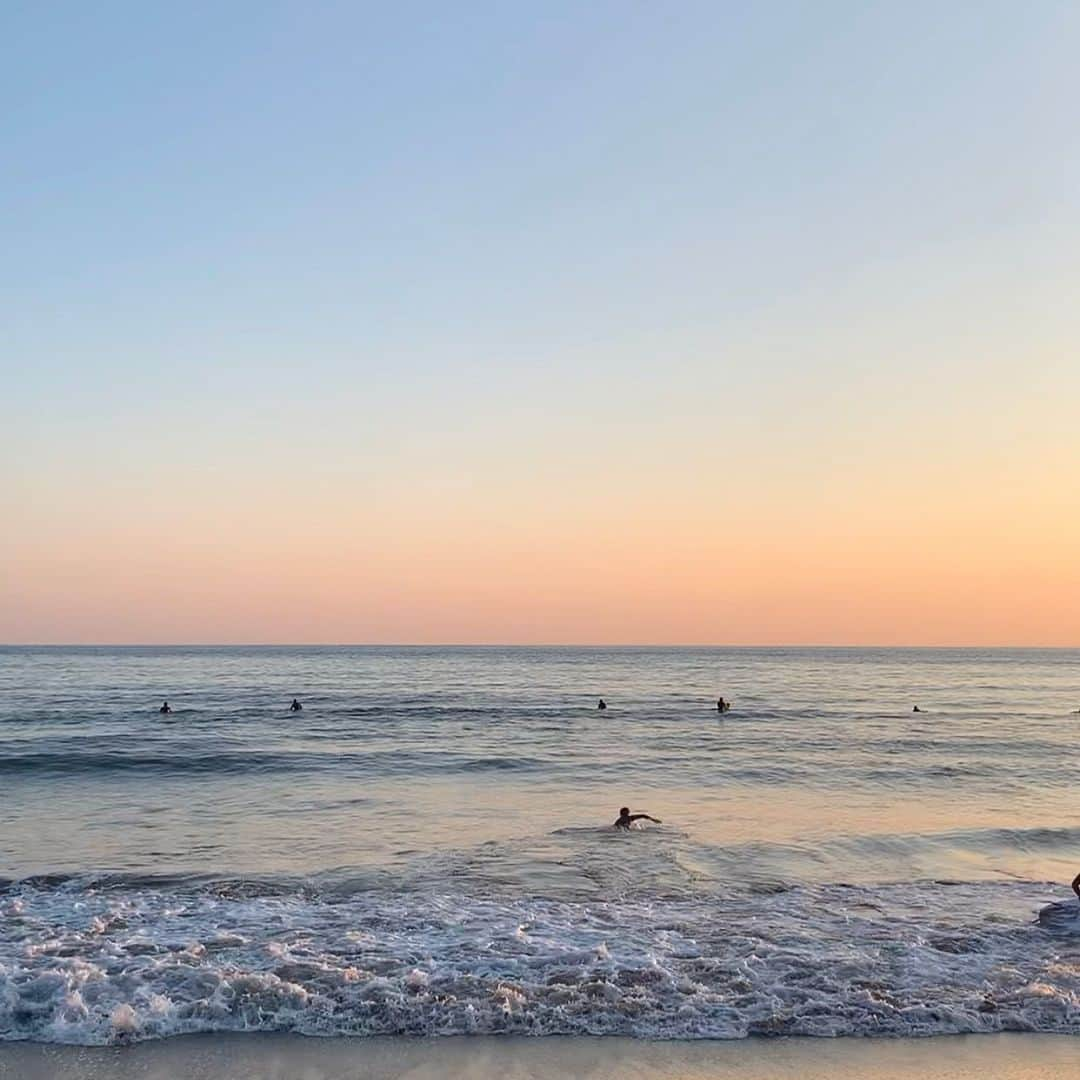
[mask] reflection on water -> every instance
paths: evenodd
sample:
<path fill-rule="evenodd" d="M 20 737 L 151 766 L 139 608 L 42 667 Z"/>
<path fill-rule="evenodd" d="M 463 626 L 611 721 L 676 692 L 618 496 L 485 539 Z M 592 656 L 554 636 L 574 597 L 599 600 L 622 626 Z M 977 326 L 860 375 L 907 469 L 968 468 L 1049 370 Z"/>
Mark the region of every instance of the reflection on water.
<path fill-rule="evenodd" d="M 315 649 L 0 650 L 0 877 L 0 1038 L 97 1043 L 199 1031 L 282 1030 L 327 1034 L 578 1033 L 723 1038 L 760 1034 L 917 1034 L 1011 1030 L 1080 1031 L 1080 918 L 1035 915 L 1073 875 L 1080 848 L 1077 750 L 1080 653 L 1060 651 Z M 619 806 L 660 816 L 664 825 L 612 830 Z M 721 718 L 714 707 L 721 692 L 735 707 Z M 297 694 L 305 711 L 286 711 Z"/>
<path fill-rule="evenodd" d="M 531 888 L 618 887 L 617 860 L 586 827 L 607 825 L 625 802 L 665 819 L 649 850 L 699 887 L 714 880 L 902 880 L 928 876 L 1045 878 L 1067 874 L 1077 849 L 1078 717 L 1069 715 L 1080 698 L 1080 654 L 1068 651 L 866 650 L 308 649 L 8 649 L 0 651 L 0 779 L 3 783 L 4 872 L 11 876 L 58 870 L 312 872 L 350 866 L 422 875 L 432 856 L 470 866 L 481 881 Z M 721 692 L 736 705 L 720 719 L 713 705 Z M 306 704 L 299 715 L 286 711 L 294 693 Z M 167 718 L 155 711 L 166 696 L 176 711 Z M 594 709 L 602 694 L 611 708 Z"/>

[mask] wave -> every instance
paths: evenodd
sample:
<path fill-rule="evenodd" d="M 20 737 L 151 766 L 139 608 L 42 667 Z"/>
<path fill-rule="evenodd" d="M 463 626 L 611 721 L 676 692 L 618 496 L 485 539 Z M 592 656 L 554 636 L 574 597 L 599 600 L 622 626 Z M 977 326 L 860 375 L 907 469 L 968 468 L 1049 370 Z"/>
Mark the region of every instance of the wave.
<path fill-rule="evenodd" d="M 1039 1031 L 1080 1034 L 1080 969 L 1062 953 L 1063 937 L 1080 944 L 1080 921 L 1047 928 L 1034 917 L 1048 895 L 1040 883 L 908 883 L 884 887 L 829 886 L 734 892 L 724 899 L 652 898 L 606 902 L 381 892 L 313 893 L 297 882 L 203 883 L 182 889 L 167 880 L 115 882 L 111 887 L 60 877 L 11 883 L 0 899 L 0 1038 L 88 1044 L 150 1039 L 191 1032 L 275 1030 L 328 1035 L 583 1034 L 667 1038 L 740 1038 L 752 1035 L 926 1035 L 956 1032 Z"/>
<path fill-rule="evenodd" d="M 352 752 L 315 752 L 290 749 L 286 752 L 209 750 L 194 752 L 178 749 L 171 752 L 135 750 L 93 751 L 82 750 L 18 752 L 0 756 L 0 775 L 33 775 L 67 776 L 133 772 L 191 774 L 292 773 L 325 771 L 432 772 L 472 772 L 494 770 L 535 770 L 545 767 L 543 760 L 524 756 L 495 755 L 480 757 L 437 751 L 425 752 L 401 750 Z"/>
<path fill-rule="evenodd" d="M 222 752 L 182 753 L 125 751 L 109 752 L 42 752 L 8 754 L 0 759 L 0 774 L 24 774 L 77 775 L 130 771 L 194 773 L 225 773 L 280 769 L 287 767 L 289 759 L 286 755 L 252 752 L 238 753 Z"/>
<path fill-rule="evenodd" d="M 1050 849 L 1080 845 L 1080 827 L 1032 827 L 1028 828 L 994 828 L 950 831 L 940 834 L 941 839 L 997 849 L 1029 850 Z"/>

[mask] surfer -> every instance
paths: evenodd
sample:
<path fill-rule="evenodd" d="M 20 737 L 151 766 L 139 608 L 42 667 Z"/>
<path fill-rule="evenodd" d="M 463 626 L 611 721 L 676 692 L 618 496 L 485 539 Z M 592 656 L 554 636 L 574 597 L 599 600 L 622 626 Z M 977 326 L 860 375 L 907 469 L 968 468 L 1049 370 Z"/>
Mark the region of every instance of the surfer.
<path fill-rule="evenodd" d="M 657 824 L 661 824 L 661 821 L 645 813 L 631 814 L 628 807 L 621 807 L 619 813 L 619 817 L 612 827 L 624 829 L 629 829 L 632 822 L 642 819 L 645 819 Z"/>
<path fill-rule="evenodd" d="M 606 702 L 601 698 L 598 703 L 597 710 L 606 710 L 607 706 Z"/>
<path fill-rule="evenodd" d="M 724 713 L 730 710 L 731 704 L 728 702 L 721 696 L 717 701 L 716 706 L 718 713 Z"/>
<path fill-rule="evenodd" d="M 172 710 L 167 701 L 164 701 L 160 709 L 159 708 L 159 713 L 163 715 L 170 714 Z"/>
<path fill-rule="evenodd" d="M 1079 872 L 1070 885 L 1072 889 L 1076 894 L 1079 902 L 1080 900 L 1080 874 Z"/>
<path fill-rule="evenodd" d="M 302 711 L 303 706 L 299 702 L 295 697 L 289 707 L 289 711 L 294 712 Z"/>
<path fill-rule="evenodd" d="M 918 713 L 922 711 L 918 705 L 914 705 L 912 711 L 914 713 Z"/>

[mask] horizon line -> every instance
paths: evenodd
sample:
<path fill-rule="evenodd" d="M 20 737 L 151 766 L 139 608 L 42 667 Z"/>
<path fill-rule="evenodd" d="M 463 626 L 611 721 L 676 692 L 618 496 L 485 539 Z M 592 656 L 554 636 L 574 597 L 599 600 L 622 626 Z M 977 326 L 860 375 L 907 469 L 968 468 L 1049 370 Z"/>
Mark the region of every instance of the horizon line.
<path fill-rule="evenodd" d="M 1080 650 L 1080 644 L 982 644 L 960 643 L 911 644 L 799 642 L 777 643 L 725 643 L 693 642 L 667 643 L 643 642 L 610 642 L 606 643 L 554 642 L 526 643 L 516 642 L 268 642 L 218 641 L 206 642 L 149 641 L 145 642 L 0 642 L 0 649 L 159 648 L 256 648 L 279 649 L 323 648 L 444 649 L 655 649 L 875 649 L 940 650 L 944 649 L 985 650 L 1049 650 L 1072 651 Z"/>

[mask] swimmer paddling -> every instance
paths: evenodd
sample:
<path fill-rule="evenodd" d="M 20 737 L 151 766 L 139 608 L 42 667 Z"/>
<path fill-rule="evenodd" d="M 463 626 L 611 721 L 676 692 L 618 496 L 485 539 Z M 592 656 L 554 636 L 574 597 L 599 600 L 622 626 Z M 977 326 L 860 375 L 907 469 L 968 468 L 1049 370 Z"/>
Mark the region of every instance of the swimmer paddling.
<path fill-rule="evenodd" d="M 628 807 L 622 807 L 619 812 L 619 817 L 612 827 L 629 830 L 632 822 L 643 819 L 650 821 L 657 824 L 662 824 L 661 820 L 645 813 L 631 814 Z"/>

